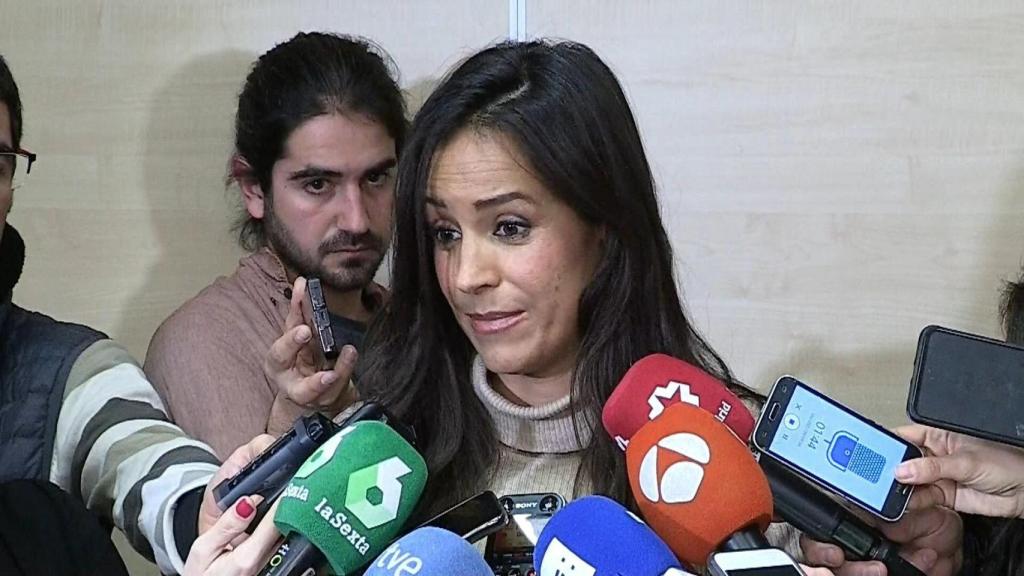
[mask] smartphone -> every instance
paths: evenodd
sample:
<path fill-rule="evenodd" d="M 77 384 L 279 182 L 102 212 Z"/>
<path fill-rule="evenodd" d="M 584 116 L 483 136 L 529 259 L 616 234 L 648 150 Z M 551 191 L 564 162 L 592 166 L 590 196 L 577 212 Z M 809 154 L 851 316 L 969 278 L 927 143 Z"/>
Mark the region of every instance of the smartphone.
<path fill-rule="evenodd" d="M 792 558 L 782 550 L 774 549 L 761 549 L 714 553 L 709 557 L 708 568 L 710 573 L 715 576 L 804 576 L 803 572 Z"/>
<path fill-rule="evenodd" d="M 494 533 L 508 525 L 511 516 L 492 491 L 485 491 L 458 504 L 444 512 L 423 523 L 420 527 L 430 526 L 444 529 L 454 533 L 471 543 L 475 542 Z"/>
<path fill-rule="evenodd" d="M 1024 348 L 993 339 L 933 325 L 923 329 L 920 335 L 907 407 L 908 416 L 915 422 L 1014 445 L 1024 447 L 1024 413 L 1020 409 L 1024 404 Z"/>
<path fill-rule="evenodd" d="M 334 337 L 330 317 L 324 296 L 320 279 L 313 277 L 307 278 L 306 287 L 306 299 L 310 309 L 313 336 L 318 345 L 314 347 L 319 370 L 330 369 L 340 354 L 340 350 Z"/>
<path fill-rule="evenodd" d="M 531 494 L 507 495 L 500 498 L 500 502 L 510 516 L 507 526 L 488 537 L 485 553 L 485 559 L 497 576 L 525 576 L 534 571 L 533 555 L 538 537 L 550 518 L 565 506 L 565 498 L 555 493 L 535 493 Z"/>
<path fill-rule="evenodd" d="M 921 450 L 874 422 L 861 416 L 791 376 L 782 376 L 773 386 L 755 428 L 753 440 L 756 448 L 814 483 L 887 521 L 897 521 L 905 511 L 913 488 L 895 481 L 895 466 L 906 460 L 921 457 Z"/>

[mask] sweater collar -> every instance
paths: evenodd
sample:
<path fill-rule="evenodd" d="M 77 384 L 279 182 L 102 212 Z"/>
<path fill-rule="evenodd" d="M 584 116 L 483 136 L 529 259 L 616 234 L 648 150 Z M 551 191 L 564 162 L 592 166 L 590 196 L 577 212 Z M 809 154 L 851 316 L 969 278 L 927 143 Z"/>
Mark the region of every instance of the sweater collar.
<path fill-rule="evenodd" d="M 16 229 L 8 222 L 5 226 L 0 244 L 0 301 L 11 301 L 13 290 L 21 275 L 25 259 L 25 246 L 22 238 Z"/>
<path fill-rule="evenodd" d="M 581 425 L 578 440 L 573 420 L 569 396 L 538 406 L 520 406 L 503 397 L 492 388 L 487 379 L 487 371 L 481 357 L 477 356 L 472 364 L 472 382 L 476 394 L 490 414 L 499 441 L 506 446 L 529 453 L 569 453 L 579 451 L 591 441 L 591 427 L 585 425 L 582 415 L 576 416 Z"/>

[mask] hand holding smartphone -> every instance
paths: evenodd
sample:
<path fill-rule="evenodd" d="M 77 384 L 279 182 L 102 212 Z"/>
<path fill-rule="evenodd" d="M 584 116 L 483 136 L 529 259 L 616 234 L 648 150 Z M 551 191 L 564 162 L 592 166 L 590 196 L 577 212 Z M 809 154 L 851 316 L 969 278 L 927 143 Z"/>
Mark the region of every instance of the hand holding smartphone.
<path fill-rule="evenodd" d="M 282 335 L 271 346 L 264 360 L 264 374 L 277 392 L 268 422 L 268 431 L 277 435 L 286 430 L 302 410 L 313 409 L 332 416 L 350 405 L 359 396 L 351 381 L 355 366 L 355 355 L 339 354 L 341 346 L 334 340 L 330 315 L 327 311 L 322 287 L 317 279 L 300 278 L 295 279 Z M 305 338 L 300 337 L 304 325 L 311 331 Z"/>
<path fill-rule="evenodd" d="M 913 488 L 895 481 L 894 470 L 901 462 L 922 456 L 919 449 L 876 423 L 858 414 L 791 376 L 783 376 L 773 386 L 754 431 L 753 442 L 760 451 L 824 489 L 887 521 L 896 521 L 903 515 Z"/>

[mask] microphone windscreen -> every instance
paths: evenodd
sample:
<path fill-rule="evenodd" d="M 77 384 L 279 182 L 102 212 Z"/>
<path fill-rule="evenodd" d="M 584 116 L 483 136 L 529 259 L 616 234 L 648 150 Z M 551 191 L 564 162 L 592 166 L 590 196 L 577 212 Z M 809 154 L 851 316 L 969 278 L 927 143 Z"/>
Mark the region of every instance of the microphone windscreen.
<path fill-rule="evenodd" d="M 627 473 L 633 495 L 644 518 L 682 561 L 692 565 L 702 565 L 710 554 L 733 533 L 755 527 L 763 533 L 772 518 L 772 497 L 766 478 L 745 444 L 738 442 L 732 432 L 708 413 L 688 404 L 674 404 L 655 420 L 643 426 L 633 437 L 626 451 Z"/>
<path fill-rule="evenodd" d="M 394 576 L 405 575 L 428 576 L 492 576 L 493 572 L 476 549 L 470 544 L 452 532 L 434 527 L 422 527 L 407 534 L 386 548 L 382 554 L 374 560 L 365 572 L 363 576 Z"/>
<path fill-rule="evenodd" d="M 651 354 L 634 363 L 622 378 L 603 408 L 602 419 L 605 430 L 624 449 L 629 440 L 643 425 L 659 416 L 668 405 L 686 403 L 698 406 L 726 424 L 743 442 L 748 442 L 754 427 L 754 418 L 741 401 L 724 383 L 696 366 L 664 354 Z"/>
<path fill-rule="evenodd" d="M 389 426 L 377 421 L 362 421 L 340 430 L 312 454 L 297 471 L 282 495 L 274 520 L 279 530 L 286 536 L 296 532 L 304 536 L 322 552 L 336 573 L 346 574 L 364 565 L 379 554 L 400 531 L 420 498 L 427 478 L 426 465 L 419 453 Z"/>
<path fill-rule="evenodd" d="M 535 568 L 540 576 L 566 575 L 589 576 L 627 574 L 635 576 L 680 576 L 686 574 L 668 546 L 645 524 L 613 500 L 600 496 L 588 496 L 571 502 L 549 520 L 539 537 L 534 554 Z"/>

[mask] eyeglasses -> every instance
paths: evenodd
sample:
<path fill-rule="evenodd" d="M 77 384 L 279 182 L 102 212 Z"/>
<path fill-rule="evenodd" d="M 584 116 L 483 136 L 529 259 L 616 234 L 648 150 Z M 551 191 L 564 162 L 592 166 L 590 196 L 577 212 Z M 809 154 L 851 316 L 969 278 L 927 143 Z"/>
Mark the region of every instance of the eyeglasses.
<path fill-rule="evenodd" d="M 26 175 L 30 173 L 33 164 L 36 160 L 38 155 L 20 148 L 16 150 L 7 149 L 5 150 L 0 150 L 0 189 L 13 186 L 17 170 L 17 176 Z M 19 157 L 24 158 L 24 174 L 21 173 L 21 167 L 18 162 Z"/>

